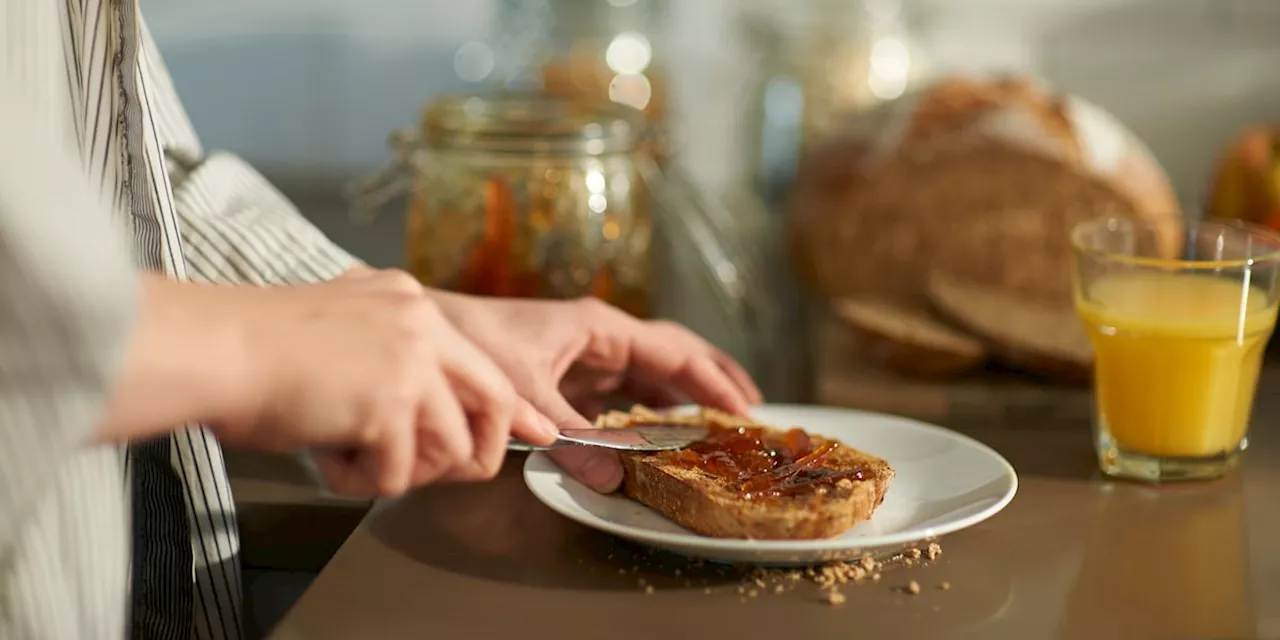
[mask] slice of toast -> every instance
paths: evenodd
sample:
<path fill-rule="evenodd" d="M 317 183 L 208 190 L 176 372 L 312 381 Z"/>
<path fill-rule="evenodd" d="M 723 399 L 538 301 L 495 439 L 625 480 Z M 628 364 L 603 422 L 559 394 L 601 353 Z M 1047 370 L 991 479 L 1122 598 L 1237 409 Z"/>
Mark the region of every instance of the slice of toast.
<path fill-rule="evenodd" d="M 709 537 L 747 539 L 819 539 L 837 536 L 861 521 L 868 520 L 884 498 L 894 472 L 885 460 L 840 443 L 810 434 L 811 448 L 829 451 L 811 471 L 829 475 L 830 483 L 774 496 L 764 491 L 753 495 L 743 488 L 755 476 L 731 478 L 682 462 L 681 454 L 689 455 L 689 450 L 646 453 L 621 453 L 624 475 L 623 494 L 653 509 L 685 528 Z M 703 409 L 693 414 L 676 416 L 661 414 L 640 406 L 628 413 L 616 412 L 600 417 L 601 427 L 622 427 L 648 423 L 678 421 L 709 424 L 722 429 L 763 428 L 770 439 L 783 437 L 785 431 L 715 410 Z"/>
<path fill-rule="evenodd" d="M 993 357 L 1014 368 L 1068 382 L 1083 382 L 1089 379 L 1093 361 L 1092 347 L 1078 319 L 1071 308 L 1060 308 L 1022 299 L 992 288 L 962 282 L 935 272 L 928 279 L 927 292 L 931 301 L 943 315 L 972 332 L 990 345 Z"/>
<path fill-rule="evenodd" d="M 987 349 L 982 342 L 973 336 L 937 320 L 924 312 L 918 312 L 887 302 L 847 299 L 835 300 L 831 306 L 838 317 L 857 331 L 863 339 L 868 356 L 895 373 L 912 376 L 941 377 L 958 374 L 974 369 L 983 363 L 988 357 Z"/>

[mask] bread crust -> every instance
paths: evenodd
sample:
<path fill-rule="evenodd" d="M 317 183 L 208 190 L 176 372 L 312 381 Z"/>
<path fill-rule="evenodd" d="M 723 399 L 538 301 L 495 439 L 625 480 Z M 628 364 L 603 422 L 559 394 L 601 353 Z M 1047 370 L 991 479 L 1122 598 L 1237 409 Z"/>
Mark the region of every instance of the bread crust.
<path fill-rule="evenodd" d="M 859 522 L 869 519 L 883 500 L 895 472 L 883 459 L 845 445 L 833 451 L 824 467 L 845 470 L 862 469 L 864 480 L 844 479 L 822 492 L 764 500 L 746 500 L 730 482 L 698 469 L 672 464 L 660 453 L 627 452 L 620 455 L 624 471 L 623 493 L 686 528 L 704 536 L 740 539 L 822 539 L 838 536 Z M 661 420 L 668 422 L 673 419 L 643 407 L 636 407 L 629 413 L 611 413 L 601 419 L 601 427 L 619 427 Z M 679 420 L 728 426 L 764 427 L 776 432 L 780 430 L 739 417 L 703 408 L 697 414 L 678 416 Z M 812 435 L 815 446 L 824 443 L 825 439 Z"/>
<path fill-rule="evenodd" d="M 1021 78 L 986 80 L 950 76 L 923 90 L 858 116 L 805 153 L 788 208 L 788 238 L 799 274 L 825 298 L 848 296 L 891 301 L 909 308 L 926 309 L 925 278 L 934 269 L 1041 302 L 1059 303 L 1071 301 L 1069 232 L 1079 222 L 1107 215 L 1154 221 L 1175 221 L 1181 218 L 1172 187 L 1145 147 L 1117 121 L 1075 97 L 1056 94 Z M 1165 250 L 1176 253 L 1176 238 L 1168 238 Z"/>
<path fill-rule="evenodd" d="M 946 377 L 974 370 L 988 358 L 988 351 L 983 343 L 969 334 L 942 323 L 924 312 L 918 312 L 886 302 L 845 298 L 832 302 L 832 308 L 838 317 L 858 332 L 863 339 L 867 355 L 893 372 L 906 375 L 929 377 Z"/>
<path fill-rule="evenodd" d="M 930 299 L 941 313 L 989 343 L 994 358 L 1016 368 L 1065 382 L 1082 383 L 1088 381 L 1092 371 L 1093 357 L 1091 345 L 1072 309 L 1068 307 L 1051 306 L 1021 299 L 991 288 L 958 281 L 939 273 L 934 273 L 928 279 L 927 291 Z"/>

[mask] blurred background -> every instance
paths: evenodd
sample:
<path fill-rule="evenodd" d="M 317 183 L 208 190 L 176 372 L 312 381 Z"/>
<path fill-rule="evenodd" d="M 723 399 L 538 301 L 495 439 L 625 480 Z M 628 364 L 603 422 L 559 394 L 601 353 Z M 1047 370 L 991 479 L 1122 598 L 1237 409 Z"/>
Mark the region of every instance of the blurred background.
<path fill-rule="evenodd" d="M 1097 213 L 1210 213 L 1265 221 L 1280 195 L 1274 138 L 1264 128 L 1280 115 L 1280 2 L 1273 0 L 351 0 L 143 0 L 144 13 L 205 146 L 234 151 L 258 167 L 321 228 L 360 257 L 378 266 L 407 266 L 428 283 L 486 293 L 563 296 L 597 294 L 638 313 L 681 319 L 748 363 L 775 400 L 821 400 L 821 366 L 810 358 L 829 301 L 890 298 L 911 308 L 927 271 L 946 267 L 1020 295 L 1068 287 L 1064 225 Z M 491 95 L 495 89 L 531 90 L 584 104 L 636 107 L 635 125 L 662 131 L 660 144 L 619 138 L 623 155 L 641 150 L 645 160 L 616 163 L 587 151 L 557 170 L 535 148 L 519 150 L 515 175 L 506 149 L 479 161 L 452 153 L 476 131 L 507 140 L 529 115 L 507 104 L 441 104 L 442 95 Z M 1019 164 L 993 159 L 1002 139 L 1025 151 L 1032 137 L 1063 174 L 1020 175 Z M 610 121 L 607 113 L 548 116 L 543 108 L 540 135 L 581 134 Z M 850 321 L 866 339 L 914 325 L 912 319 L 872 312 Z M 485 246 L 528 268 L 525 290 L 499 284 Z M 890 370 L 937 374 L 935 366 L 902 366 L 899 350 L 863 349 Z M 889 336 L 898 347 L 937 342 L 931 320 L 919 317 L 923 335 Z M 938 144 L 977 174 L 959 178 L 939 159 Z M 935 220 L 918 211 L 936 190 L 938 207 L 958 209 Z M 1036 132 L 1019 131 L 1007 114 L 1029 112 Z M 511 204 L 511 220 L 491 217 L 492 196 Z M 540 228 L 535 192 L 555 214 Z M 1009 266 L 1040 252 L 1058 262 Z M 1006 231 L 1039 219 L 1040 235 Z M 1041 195 L 1006 196 L 1035 183 Z M 1235 153 L 1241 169 L 1221 173 Z M 1117 189 L 1094 194 L 1099 179 Z M 1003 81 L 1011 74 L 1037 88 Z"/>
<path fill-rule="evenodd" d="M 496 45 L 504 3 L 497 0 L 225 0 L 215 4 L 182 0 L 143 0 L 143 9 L 193 119 L 207 146 L 234 149 L 289 189 L 339 183 L 385 161 L 387 131 L 414 122 L 424 102 L 436 94 L 473 88 L 488 77 L 485 49 Z M 901 0 L 910 20 L 909 43 L 930 71 L 1016 69 L 1035 72 L 1110 109 L 1151 145 L 1184 198 L 1198 198 L 1216 149 L 1241 127 L 1274 117 L 1280 107 L 1280 2 L 1265 0 Z M 772 2 L 765 0 L 700 0 L 668 3 L 657 35 L 669 68 L 673 116 L 683 124 L 690 169 L 710 189 L 732 184 L 744 157 L 746 106 L 762 53 L 742 29 L 742 13 L 755 10 L 775 13 L 777 29 L 802 31 L 803 14 L 845 5 L 877 5 L 851 0 Z M 578 4 L 610 5 L 606 0 L 579 0 Z"/>

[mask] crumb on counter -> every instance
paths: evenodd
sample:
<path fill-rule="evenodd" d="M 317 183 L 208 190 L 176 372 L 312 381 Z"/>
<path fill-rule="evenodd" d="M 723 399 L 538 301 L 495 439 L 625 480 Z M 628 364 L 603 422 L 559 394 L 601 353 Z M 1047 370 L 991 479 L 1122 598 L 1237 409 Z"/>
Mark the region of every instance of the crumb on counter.
<path fill-rule="evenodd" d="M 830 605 L 837 606 L 844 604 L 846 601 L 846 597 L 841 593 L 837 591 L 829 591 L 826 596 L 826 600 Z"/>
<path fill-rule="evenodd" d="M 939 585 L 939 589 L 943 591 L 947 591 L 951 588 L 951 584 L 948 582 L 944 581 Z"/>
<path fill-rule="evenodd" d="M 653 595 L 655 592 L 655 588 L 651 585 L 649 585 L 645 587 L 645 591 L 646 595 Z"/>
<path fill-rule="evenodd" d="M 905 589 L 908 594 L 914 595 L 918 595 L 921 591 L 919 583 L 914 580 L 910 580 Z"/>

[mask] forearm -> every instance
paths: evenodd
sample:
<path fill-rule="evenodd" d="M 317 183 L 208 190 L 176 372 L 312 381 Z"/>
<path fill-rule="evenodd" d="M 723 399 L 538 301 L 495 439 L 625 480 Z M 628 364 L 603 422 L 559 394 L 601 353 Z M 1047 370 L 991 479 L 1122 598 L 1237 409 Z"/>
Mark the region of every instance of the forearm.
<path fill-rule="evenodd" d="M 94 438 L 100 441 L 112 441 L 156 435 L 188 422 L 217 422 L 235 418 L 246 406 L 255 372 L 248 342 L 250 324 L 242 310 L 245 297 L 254 293 L 236 286 L 179 283 L 154 274 L 144 274 L 136 326 Z"/>

